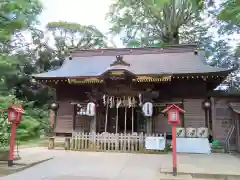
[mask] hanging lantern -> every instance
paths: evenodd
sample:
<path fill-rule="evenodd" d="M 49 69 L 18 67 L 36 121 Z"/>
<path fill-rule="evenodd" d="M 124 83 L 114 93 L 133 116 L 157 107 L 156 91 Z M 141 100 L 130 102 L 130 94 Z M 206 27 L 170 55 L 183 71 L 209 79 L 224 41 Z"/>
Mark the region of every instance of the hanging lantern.
<path fill-rule="evenodd" d="M 147 102 L 143 104 L 142 109 L 144 116 L 150 117 L 151 115 L 152 117 L 153 111 L 153 104 L 151 102 Z"/>
<path fill-rule="evenodd" d="M 91 116 L 95 116 L 95 103 L 91 102 L 87 104 L 87 106 L 86 115 Z"/>
<path fill-rule="evenodd" d="M 49 108 L 55 112 L 59 109 L 59 104 L 55 102 L 52 103 L 52 105 L 51 103 Z"/>
<path fill-rule="evenodd" d="M 211 107 L 211 101 L 209 100 L 205 100 L 203 103 L 203 108 L 207 110 L 209 110 Z"/>

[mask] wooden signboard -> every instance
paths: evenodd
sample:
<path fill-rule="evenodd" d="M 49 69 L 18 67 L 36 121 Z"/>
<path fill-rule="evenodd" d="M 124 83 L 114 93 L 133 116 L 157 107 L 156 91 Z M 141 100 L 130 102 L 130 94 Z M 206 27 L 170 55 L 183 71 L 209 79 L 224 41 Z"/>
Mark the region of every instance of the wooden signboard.
<path fill-rule="evenodd" d="M 112 70 L 114 71 L 110 71 L 110 75 L 115 76 L 120 76 L 124 75 L 124 71 L 120 70 Z"/>

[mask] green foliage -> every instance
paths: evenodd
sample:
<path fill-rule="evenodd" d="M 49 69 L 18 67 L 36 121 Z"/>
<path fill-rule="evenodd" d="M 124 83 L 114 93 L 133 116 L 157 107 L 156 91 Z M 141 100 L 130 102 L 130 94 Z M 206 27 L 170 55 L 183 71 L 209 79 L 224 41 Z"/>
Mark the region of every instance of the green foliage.
<path fill-rule="evenodd" d="M 235 25 L 240 27 L 240 1 L 238 0 L 228 0 L 222 4 L 223 7 L 221 11 L 218 16 L 219 19 L 222 20 L 229 22 Z"/>
<path fill-rule="evenodd" d="M 174 44 L 179 44 L 181 35 L 180 28 L 185 25 L 195 20 L 199 17 L 199 14 L 203 7 L 203 1 L 199 0 L 160 0 L 156 1 L 148 0 L 117 0 L 111 6 L 107 17 L 111 25 L 110 30 L 111 33 L 120 34 L 127 45 L 135 47 L 138 46 L 143 47 L 148 46 L 158 46 L 163 43 Z"/>
<path fill-rule="evenodd" d="M 231 25 L 235 26 L 235 32 L 240 31 L 240 1 L 238 0 L 227 0 L 222 4 L 222 8 L 219 14 L 218 15 L 218 19 L 226 22 Z M 235 55 L 238 59 L 240 56 L 240 45 L 239 43 L 237 49 L 236 47 Z"/>
<path fill-rule="evenodd" d="M 239 48 L 237 48 L 236 53 L 233 52 L 232 47 L 229 46 L 229 41 L 225 37 L 239 31 L 235 26 L 217 19 L 217 16 L 220 10 L 218 2 L 211 0 L 130 0 L 117 0 L 112 3 L 107 17 L 110 24 L 110 32 L 121 36 L 127 47 L 159 47 L 163 45 L 176 44 L 197 44 L 199 48 L 205 50 L 207 59 L 206 62 L 213 66 L 216 66 L 226 68 L 231 68 L 236 64 L 236 60 L 235 56 L 239 57 Z M 237 88 L 238 84 L 239 78 L 228 78 L 226 85 L 234 84 Z M 240 72 L 236 71 L 234 77 Z M 238 18 L 239 13 L 234 15 Z M 235 0 L 235 6 L 237 4 Z M 227 3 L 225 3 L 226 8 Z"/>
<path fill-rule="evenodd" d="M 9 133 L 9 128 L 10 128 L 7 120 L 5 115 L 2 113 L 1 112 L 0 121 L 0 130 L 1 128 L 0 135 L 0 146 L 1 148 L 5 148 L 8 147 Z"/>
<path fill-rule="evenodd" d="M 240 44 L 239 44 L 236 49 L 235 54 L 235 55 L 238 59 L 240 56 Z"/>
<path fill-rule="evenodd" d="M 69 53 L 69 49 L 91 49 L 102 48 L 107 47 L 107 39 L 104 34 L 102 34 L 96 27 L 89 25 L 91 26 L 86 26 L 75 23 L 63 22 L 59 21 L 61 22 L 52 22 L 48 23 L 46 27 L 49 32 L 53 35 L 55 41 L 55 45 L 57 49 L 57 55 L 59 59 L 65 58 L 65 56 Z"/>
<path fill-rule="evenodd" d="M 37 108 L 33 108 L 34 102 L 26 102 L 17 100 L 15 104 L 21 104 L 24 106 L 25 112 L 22 118 L 22 123 L 18 126 L 17 130 L 16 139 L 22 141 L 30 140 L 31 139 L 35 138 L 39 138 L 42 132 L 47 132 L 49 124 L 48 123 L 48 109 L 45 107 L 41 108 L 43 109 Z M 10 130 L 10 126 L 8 123 L 7 117 L 7 113 L 3 113 L 1 114 L 0 123 L 0 129 L 1 127 L 0 136 L 0 145 L 3 146 L 8 146 L 8 141 Z M 10 101 L 11 102 L 14 98 L 14 96 L 0 96 L 0 108 L 3 109 L 7 108 Z"/>
<path fill-rule="evenodd" d="M 12 34 L 21 29 L 26 28 L 35 23 L 37 15 L 42 11 L 42 6 L 39 0 L 1 0 L 0 5 L 0 39 L 1 43 L 3 41 L 10 40 Z"/>
<path fill-rule="evenodd" d="M 24 141 L 38 137 L 43 133 L 49 131 L 48 108 L 48 104 L 52 101 L 54 93 L 50 87 L 38 84 L 31 83 L 31 74 L 38 73 L 58 68 L 65 58 L 71 48 L 90 49 L 94 48 L 107 47 L 107 39 L 98 29 L 93 26 L 83 26 L 75 23 L 57 22 L 52 22 L 47 25 L 47 29 L 53 35 L 55 42 L 55 48 L 50 47 L 43 31 L 35 29 L 30 29 L 33 45 L 31 48 L 27 48 L 23 50 L 16 51 L 11 55 L 0 56 L 0 75 L 1 79 L 0 88 L 0 107 L 5 108 L 8 106 L 8 102 L 15 98 L 16 104 L 21 104 L 24 106 L 25 112 L 22 123 L 18 126 L 16 139 Z M 21 40 L 17 45 L 17 47 L 23 47 L 25 44 Z M 7 122 L 6 113 L 1 123 Z M 5 128 L 8 135 L 10 130 Z"/>

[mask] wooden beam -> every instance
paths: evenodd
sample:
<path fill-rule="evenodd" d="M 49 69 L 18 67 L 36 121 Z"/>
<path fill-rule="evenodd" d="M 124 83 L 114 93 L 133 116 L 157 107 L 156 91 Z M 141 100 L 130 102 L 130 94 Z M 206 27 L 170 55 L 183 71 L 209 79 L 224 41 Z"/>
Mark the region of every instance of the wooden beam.
<path fill-rule="evenodd" d="M 119 116 L 118 118 L 119 114 L 118 116 L 119 111 L 118 113 L 119 109 L 120 108 L 116 107 L 116 135 L 118 132 L 118 120 Z"/>
<path fill-rule="evenodd" d="M 132 106 L 132 134 L 134 131 L 134 106 Z"/>
<path fill-rule="evenodd" d="M 107 100 L 106 103 L 106 109 L 105 122 L 105 132 L 107 132 L 108 116 L 108 105 L 109 107 L 108 103 L 109 105 L 109 100 Z"/>

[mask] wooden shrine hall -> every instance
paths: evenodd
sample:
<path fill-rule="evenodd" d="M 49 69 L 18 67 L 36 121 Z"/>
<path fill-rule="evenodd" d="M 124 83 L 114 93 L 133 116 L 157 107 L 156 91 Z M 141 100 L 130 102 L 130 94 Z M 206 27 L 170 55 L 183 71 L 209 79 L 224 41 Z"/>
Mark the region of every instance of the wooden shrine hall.
<path fill-rule="evenodd" d="M 48 85 L 56 89 L 56 101 L 59 105 L 54 132 L 58 135 L 71 134 L 75 132 L 90 132 L 131 133 L 139 132 L 148 133 L 164 133 L 171 134 L 171 129 L 167 121 L 167 117 L 161 111 L 169 104 L 177 104 L 186 111 L 181 117 L 181 123 L 178 127 L 187 128 L 207 128 L 209 133 L 216 138 L 224 140 L 229 128 L 218 122 L 226 121 L 231 124 L 230 119 L 234 119 L 232 115 L 233 110 L 229 106 L 229 102 L 236 101 L 237 97 L 224 96 L 214 93 L 214 89 L 235 69 L 227 69 L 209 66 L 205 62 L 204 52 L 197 50 L 196 45 L 176 45 L 174 46 L 164 46 L 160 48 L 129 48 L 85 50 L 74 50 L 59 69 L 34 75 L 33 76 L 38 82 Z M 206 108 L 203 106 L 204 102 L 209 102 L 210 107 Z M 224 116 L 229 118 L 218 120 L 217 118 Z M 236 137 L 240 134 L 236 132 Z M 224 133 L 221 129 L 225 129 Z"/>

